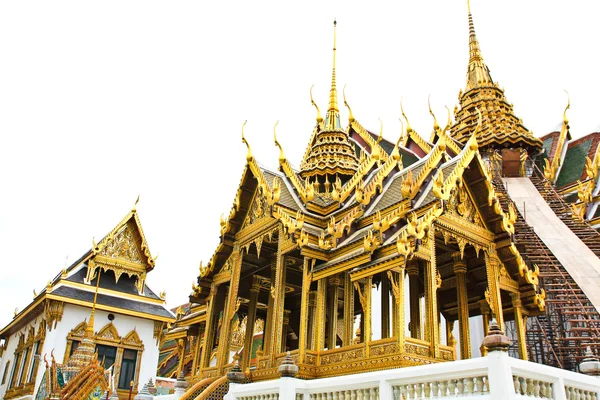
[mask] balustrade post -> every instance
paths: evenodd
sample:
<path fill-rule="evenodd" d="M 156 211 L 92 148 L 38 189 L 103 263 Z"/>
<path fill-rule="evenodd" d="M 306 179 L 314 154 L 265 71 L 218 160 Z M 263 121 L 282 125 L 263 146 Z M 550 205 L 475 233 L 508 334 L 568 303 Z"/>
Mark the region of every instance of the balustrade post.
<path fill-rule="evenodd" d="M 517 399 L 515 391 L 512 372 L 507 351 L 510 345 L 511 341 L 500 328 L 496 321 L 492 320 L 489 331 L 482 343 L 488 350 L 487 358 L 488 362 L 488 376 L 490 392 L 490 399 L 494 400 Z"/>

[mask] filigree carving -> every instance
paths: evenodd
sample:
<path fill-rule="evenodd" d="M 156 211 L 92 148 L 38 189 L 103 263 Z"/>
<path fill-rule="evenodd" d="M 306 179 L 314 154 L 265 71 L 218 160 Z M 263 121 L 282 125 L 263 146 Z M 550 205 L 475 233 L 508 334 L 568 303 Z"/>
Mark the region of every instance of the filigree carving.
<path fill-rule="evenodd" d="M 52 300 L 47 300 L 44 307 L 44 315 L 46 319 L 49 331 L 52 331 L 62 319 L 63 314 L 64 310 L 64 302 Z"/>
<path fill-rule="evenodd" d="M 100 253 L 102 255 L 114 258 L 121 258 L 136 263 L 143 263 L 136 241 L 130 229 L 126 227 L 119 233 L 106 246 Z"/>

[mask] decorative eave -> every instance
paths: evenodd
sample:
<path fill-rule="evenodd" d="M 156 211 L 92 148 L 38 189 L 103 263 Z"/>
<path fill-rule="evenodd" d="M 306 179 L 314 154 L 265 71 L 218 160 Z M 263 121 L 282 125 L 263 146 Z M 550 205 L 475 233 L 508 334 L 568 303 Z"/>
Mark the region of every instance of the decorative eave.
<path fill-rule="evenodd" d="M 373 137 L 356 119 L 352 118 L 349 123 L 349 127 L 347 128 L 348 133 L 351 127 L 370 148 L 370 153 L 376 152 L 380 155 L 379 157 L 382 162 L 387 161 L 388 155 Z"/>

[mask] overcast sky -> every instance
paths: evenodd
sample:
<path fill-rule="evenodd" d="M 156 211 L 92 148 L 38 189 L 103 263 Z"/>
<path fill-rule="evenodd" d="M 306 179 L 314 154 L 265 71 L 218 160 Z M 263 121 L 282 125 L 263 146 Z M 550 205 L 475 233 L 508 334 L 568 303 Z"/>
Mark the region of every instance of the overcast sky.
<path fill-rule="evenodd" d="M 309 90 L 313 83 L 315 99 L 325 112 L 331 74 L 332 20 L 338 19 L 338 88 L 347 85 L 346 93 L 356 119 L 375 132 L 383 119 L 385 137 L 394 141 L 399 135 L 400 98 L 413 127 L 427 138 L 433 125 L 427 110 L 428 94 L 439 120 L 446 121 L 444 105 L 453 107 L 464 84 L 468 57 L 467 5 L 463 0 L 303 2 L 215 1 L 71 1 L 0 1 L 0 326 L 9 322 L 16 307 L 23 308 L 66 263 L 77 259 L 121 220 L 141 193 L 138 210 L 152 254 L 161 254 L 147 282 L 157 292 L 166 289 L 169 307 L 185 302 L 198 272 L 199 262 L 209 260 L 219 241 L 219 215 L 230 210 L 245 161 L 245 149 L 240 140 L 240 127 L 247 118 L 246 136 L 259 162 L 276 167 L 278 152 L 272 142 L 272 126 L 279 119 L 278 136 L 291 162 L 298 166 L 314 125 L 315 112 L 310 103 Z M 472 0 L 472 11 L 484 59 L 527 127 L 540 137 L 560 123 L 568 89 L 572 106 L 569 115 L 574 138 L 592 132 L 600 123 L 600 87 L 598 55 L 598 1 Z M 347 110 L 342 107 L 342 119 L 347 121 Z"/>

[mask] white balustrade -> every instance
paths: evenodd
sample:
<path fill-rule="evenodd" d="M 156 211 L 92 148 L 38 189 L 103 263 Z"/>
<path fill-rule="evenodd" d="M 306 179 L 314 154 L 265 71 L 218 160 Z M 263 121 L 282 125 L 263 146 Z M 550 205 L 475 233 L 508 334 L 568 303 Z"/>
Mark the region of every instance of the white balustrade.
<path fill-rule="evenodd" d="M 507 399 L 600 400 L 600 379 L 593 377 L 521 360 L 510 358 L 506 353 L 490 352 L 488 356 L 472 359 L 426 365 L 327 378 L 308 380 L 285 378 L 240 385 L 232 385 L 226 399 L 231 400 L 387 400 L 459 399 L 480 396 L 486 400 Z"/>
<path fill-rule="evenodd" d="M 394 399 L 425 399 L 441 397 L 458 397 L 468 395 L 474 395 L 489 394 L 488 376 L 482 375 L 472 377 L 453 379 L 443 379 L 427 382 L 421 382 L 398 385 L 393 385 L 393 391 Z"/>

